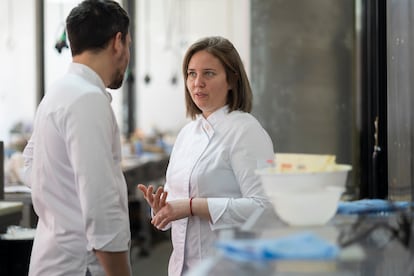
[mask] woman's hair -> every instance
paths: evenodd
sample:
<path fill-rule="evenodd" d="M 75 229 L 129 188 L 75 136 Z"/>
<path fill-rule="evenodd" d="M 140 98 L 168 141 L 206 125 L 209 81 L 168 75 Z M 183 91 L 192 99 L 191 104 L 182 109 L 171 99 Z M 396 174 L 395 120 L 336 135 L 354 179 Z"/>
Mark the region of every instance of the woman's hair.
<path fill-rule="evenodd" d="M 126 37 L 129 31 L 129 27 L 130 21 L 127 13 L 117 2 L 109 0 L 84 0 L 79 5 L 72 9 L 66 20 L 66 30 L 68 34 L 72 56 L 80 54 L 86 50 L 98 51 L 105 48 L 113 37 L 119 32 L 121 32 L 123 41 L 126 42 Z"/>
<path fill-rule="evenodd" d="M 231 42 L 227 39 L 217 36 L 203 38 L 197 41 L 189 47 L 184 57 L 183 64 L 183 71 L 185 91 L 186 111 L 187 115 L 193 119 L 195 119 L 196 115 L 202 113 L 202 112 L 193 101 L 186 85 L 188 76 L 187 73 L 189 63 L 193 55 L 200 51 L 205 51 L 218 58 L 225 69 L 227 82 L 228 82 L 231 88 L 227 97 L 227 104 L 229 108 L 229 112 L 236 110 L 250 112 L 252 108 L 252 93 L 249 81 L 239 54 Z"/>

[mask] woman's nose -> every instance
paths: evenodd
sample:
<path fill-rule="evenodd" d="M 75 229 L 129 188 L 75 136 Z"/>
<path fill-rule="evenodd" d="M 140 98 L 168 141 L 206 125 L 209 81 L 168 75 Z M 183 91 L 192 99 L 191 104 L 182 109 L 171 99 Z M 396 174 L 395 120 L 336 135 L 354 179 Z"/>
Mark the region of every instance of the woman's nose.
<path fill-rule="evenodd" d="M 202 86 L 204 85 L 204 81 L 201 75 L 197 75 L 194 80 L 194 85 L 197 86 Z"/>

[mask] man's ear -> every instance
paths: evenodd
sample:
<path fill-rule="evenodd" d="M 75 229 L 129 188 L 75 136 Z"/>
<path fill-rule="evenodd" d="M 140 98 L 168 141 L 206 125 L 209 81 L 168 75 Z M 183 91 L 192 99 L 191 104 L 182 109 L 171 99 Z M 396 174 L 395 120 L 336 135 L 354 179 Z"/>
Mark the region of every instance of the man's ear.
<path fill-rule="evenodd" d="M 121 32 L 117 32 L 113 39 L 113 48 L 116 54 L 122 52 L 124 45 L 123 45 L 124 43 L 122 39 L 122 34 Z"/>

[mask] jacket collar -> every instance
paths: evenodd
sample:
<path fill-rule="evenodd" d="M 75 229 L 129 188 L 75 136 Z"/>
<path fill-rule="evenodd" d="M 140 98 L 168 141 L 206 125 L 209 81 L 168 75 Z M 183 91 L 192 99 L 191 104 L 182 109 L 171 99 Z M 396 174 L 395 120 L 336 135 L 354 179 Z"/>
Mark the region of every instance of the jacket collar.
<path fill-rule="evenodd" d="M 212 127 L 216 126 L 228 113 L 229 111 L 229 107 L 226 105 L 225 105 L 212 113 L 207 119 L 202 116 L 202 114 L 197 115 L 196 121 L 197 120 L 204 121 L 209 123 Z"/>
<path fill-rule="evenodd" d="M 69 66 L 69 73 L 75 74 L 87 79 L 87 80 L 100 88 L 100 89 L 108 99 L 110 103 L 112 101 L 112 97 L 110 93 L 108 92 L 107 91 L 103 81 L 97 73 L 89 67 L 83 64 L 79 63 L 72 62 Z"/>
<path fill-rule="evenodd" d="M 223 119 L 228 114 L 228 110 L 229 110 L 228 106 L 226 105 L 212 113 L 207 119 L 202 116 L 202 114 L 198 115 L 197 118 L 198 123 L 202 128 L 209 138 L 210 139 L 212 138 L 214 134 L 214 130 L 217 126 Z"/>

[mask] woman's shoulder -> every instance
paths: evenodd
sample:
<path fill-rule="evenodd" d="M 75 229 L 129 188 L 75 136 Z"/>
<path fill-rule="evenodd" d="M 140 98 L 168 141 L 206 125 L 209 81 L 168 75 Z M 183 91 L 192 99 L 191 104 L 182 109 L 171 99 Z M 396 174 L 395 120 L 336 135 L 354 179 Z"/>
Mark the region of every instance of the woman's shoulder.
<path fill-rule="evenodd" d="M 267 132 L 256 117 L 249 113 L 240 111 L 234 111 L 229 113 L 229 119 L 226 124 L 226 135 L 231 135 L 233 138 L 233 140 L 236 140 L 242 145 L 254 143 L 263 143 L 263 145 L 269 145 L 269 148 L 273 147 L 271 139 Z"/>
<path fill-rule="evenodd" d="M 251 114 L 250 113 L 236 110 L 237 111 L 233 111 L 228 114 L 230 124 L 231 123 L 238 123 L 246 125 L 255 125 L 260 126 L 260 124 L 258 120 Z"/>

